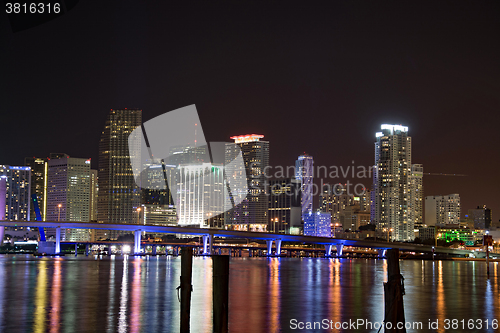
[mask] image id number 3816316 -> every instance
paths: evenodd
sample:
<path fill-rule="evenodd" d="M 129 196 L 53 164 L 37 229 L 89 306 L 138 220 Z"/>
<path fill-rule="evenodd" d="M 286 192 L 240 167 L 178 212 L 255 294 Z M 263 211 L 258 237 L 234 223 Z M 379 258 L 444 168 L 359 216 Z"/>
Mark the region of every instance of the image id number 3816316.
<path fill-rule="evenodd" d="M 51 14 L 55 13 L 56 14 L 60 13 L 61 9 L 61 4 L 56 2 L 57 3 L 43 2 L 30 2 L 26 3 L 18 2 L 7 2 L 5 9 L 7 14 L 41 14 L 45 13 L 47 14 Z"/>

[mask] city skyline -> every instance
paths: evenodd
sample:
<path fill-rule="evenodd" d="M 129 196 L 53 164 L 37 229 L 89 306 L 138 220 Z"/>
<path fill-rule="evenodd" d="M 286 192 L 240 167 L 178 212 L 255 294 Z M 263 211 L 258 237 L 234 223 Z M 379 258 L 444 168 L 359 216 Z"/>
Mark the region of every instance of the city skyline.
<path fill-rule="evenodd" d="M 495 185 L 500 183 L 496 167 L 500 162 L 495 117 L 500 104 L 497 98 L 500 48 L 496 42 L 494 14 L 498 4 L 468 4 L 467 8 L 437 4 L 433 12 L 415 4 L 402 4 L 398 7 L 380 8 L 372 4 L 366 6 L 333 4 L 303 11 L 291 2 L 286 8 L 270 5 L 264 13 L 256 8 L 234 12 L 226 8 L 208 8 L 202 11 L 180 5 L 172 7 L 163 4 L 154 9 L 132 4 L 121 7 L 119 14 L 135 13 L 135 20 L 122 20 L 120 15 L 111 15 L 117 7 L 113 2 L 106 2 L 89 23 L 90 4 L 81 3 L 59 19 L 29 30 L 13 33 L 6 18 L 0 25 L 0 36 L 5 42 L 2 46 L 3 79 L 0 91 L 3 103 L 3 122 L 10 124 L 23 124 L 21 134 L 15 126 L 7 126 L 3 135 L 17 139 L 15 144 L 4 146 L 0 152 L 1 164 L 22 165 L 26 156 L 46 156 L 55 151 L 63 151 L 72 156 L 88 156 L 92 158 L 92 168 L 97 169 L 99 135 L 109 109 L 141 107 L 144 121 L 186 105 L 196 104 L 207 141 L 227 141 L 229 137 L 243 133 L 261 132 L 276 148 L 270 156 L 270 165 L 290 165 L 304 150 L 314 157 L 317 165 L 350 165 L 353 159 L 359 165 L 372 165 L 372 135 L 382 123 L 405 124 L 418 141 L 413 152 L 427 173 L 463 174 L 467 177 L 423 176 L 426 195 L 461 194 L 463 209 L 485 204 L 495 212 L 500 211 L 500 202 Z M 488 156 L 488 163 L 466 157 L 471 155 Z M 254 16 L 263 15 L 262 26 L 255 27 Z M 30 58 L 37 49 L 44 49 L 35 62 Z M 187 25 L 193 28 L 180 31 L 174 27 Z M 391 24 L 397 24 L 400 29 L 390 30 Z M 135 47 L 142 52 L 128 52 Z M 82 32 L 77 26 L 86 26 Z M 466 14 L 469 20 L 461 20 Z"/>

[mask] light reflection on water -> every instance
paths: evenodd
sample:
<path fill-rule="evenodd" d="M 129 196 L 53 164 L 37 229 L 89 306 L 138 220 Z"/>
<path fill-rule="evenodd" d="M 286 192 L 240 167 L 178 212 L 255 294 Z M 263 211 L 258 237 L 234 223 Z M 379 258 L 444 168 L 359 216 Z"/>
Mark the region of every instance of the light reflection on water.
<path fill-rule="evenodd" d="M 117 332 L 179 332 L 179 305 L 176 288 L 179 284 L 180 258 L 162 257 L 116 257 L 106 258 L 93 257 L 37 258 L 21 255 L 0 256 L 0 332 L 93 332 L 98 331 Z M 290 320 L 307 321 L 320 321 L 326 319 L 337 322 L 361 319 L 381 323 L 384 313 L 383 283 L 386 279 L 387 269 L 386 260 L 357 259 L 283 258 L 231 258 L 230 271 L 230 298 L 229 327 L 231 332 L 273 332 L 290 331 Z M 417 261 L 401 261 L 401 272 L 405 279 L 405 320 L 423 322 L 425 328 L 429 321 L 440 320 L 439 332 L 444 332 L 443 319 L 500 319 L 498 263 L 491 263 L 490 280 L 486 278 L 485 262 Z M 193 261 L 193 286 L 191 316 L 191 332 L 210 332 L 212 328 L 212 262 L 210 258 L 195 257 Z M 332 332 L 342 332 L 333 328 Z"/>

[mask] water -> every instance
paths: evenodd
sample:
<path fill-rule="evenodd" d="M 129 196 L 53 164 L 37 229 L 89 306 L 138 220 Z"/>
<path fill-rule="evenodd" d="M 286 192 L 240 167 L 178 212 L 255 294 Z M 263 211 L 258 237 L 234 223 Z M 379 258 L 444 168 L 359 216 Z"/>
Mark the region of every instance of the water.
<path fill-rule="evenodd" d="M 0 260 L 0 332 L 179 332 L 179 304 L 175 287 L 179 286 L 180 258 L 122 258 L 72 257 L 39 259 L 28 255 L 1 255 Z M 230 271 L 230 296 L 229 327 L 231 332 L 277 332 L 300 331 L 291 329 L 291 323 L 321 322 L 326 319 L 335 323 L 363 320 L 378 323 L 382 321 L 384 308 L 383 283 L 386 279 L 386 260 L 298 258 L 231 258 Z M 465 320 L 465 329 L 457 328 L 454 332 L 494 332 L 490 321 L 500 318 L 499 263 L 491 263 L 491 277 L 487 280 L 485 262 L 419 261 L 401 261 L 401 271 L 405 279 L 405 313 L 407 322 L 421 322 L 424 329 L 409 329 L 408 332 L 445 332 L 445 319 Z M 191 332 L 210 332 L 212 328 L 212 290 L 211 259 L 196 257 L 193 261 L 193 285 L 191 317 Z M 303 332 L 372 332 L 364 326 L 357 329 L 299 330 Z M 468 319 L 489 321 L 490 328 L 467 328 Z M 428 329 L 429 321 L 440 320 L 438 329 Z"/>

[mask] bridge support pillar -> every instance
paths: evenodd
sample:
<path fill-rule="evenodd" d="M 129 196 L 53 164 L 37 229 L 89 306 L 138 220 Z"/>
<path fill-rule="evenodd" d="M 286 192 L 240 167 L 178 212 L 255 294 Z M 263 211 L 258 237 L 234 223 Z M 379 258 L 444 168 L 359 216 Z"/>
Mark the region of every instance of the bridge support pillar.
<path fill-rule="evenodd" d="M 141 246 L 141 230 L 136 230 L 134 233 L 134 254 L 140 254 Z"/>
<path fill-rule="evenodd" d="M 77 257 L 78 248 L 78 244 L 76 242 L 75 244 L 75 257 Z"/>
<path fill-rule="evenodd" d="M 252 254 L 253 250 L 251 249 L 247 250 L 249 251 L 249 257 L 252 257 Z"/>
<path fill-rule="evenodd" d="M 280 256 L 281 254 L 281 244 L 282 240 L 280 239 L 276 239 L 275 242 L 276 246 L 276 250 L 275 254 L 276 256 Z"/>
<path fill-rule="evenodd" d="M 239 252 L 239 257 L 242 257 L 242 250 L 240 247 Z"/>
<path fill-rule="evenodd" d="M 330 257 L 331 255 L 332 244 L 325 244 L 325 257 Z"/>
<path fill-rule="evenodd" d="M 152 248 L 152 255 L 156 256 L 157 252 L 157 245 L 153 245 Z"/>
<path fill-rule="evenodd" d="M 343 249 L 344 245 L 342 244 L 338 244 L 337 246 L 336 244 L 337 253 L 337 257 L 341 257 L 343 253 Z"/>
<path fill-rule="evenodd" d="M 85 256 L 88 256 L 90 252 L 90 248 L 89 244 L 86 244 L 85 252 Z"/>
<path fill-rule="evenodd" d="M 55 254 L 60 254 L 60 247 L 61 233 L 61 229 L 60 227 L 56 227 L 56 239 L 55 250 Z"/>
<path fill-rule="evenodd" d="M 212 253 L 212 242 L 213 236 L 210 234 L 206 234 L 208 235 L 203 235 L 203 255 L 211 255 Z"/>
<path fill-rule="evenodd" d="M 273 240 L 266 240 L 267 246 L 267 256 L 271 256 L 272 252 L 272 246 Z"/>
<path fill-rule="evenodd" d="M 381 258 L 385 257 L 386 255 L 386 249 L 379 249 L 377 250 L 378 254 L 378 257 Z"/>

